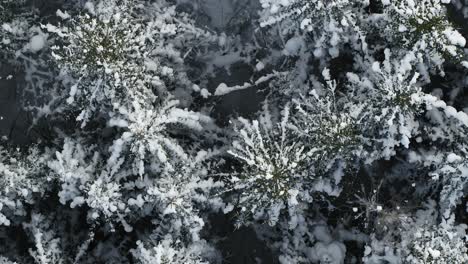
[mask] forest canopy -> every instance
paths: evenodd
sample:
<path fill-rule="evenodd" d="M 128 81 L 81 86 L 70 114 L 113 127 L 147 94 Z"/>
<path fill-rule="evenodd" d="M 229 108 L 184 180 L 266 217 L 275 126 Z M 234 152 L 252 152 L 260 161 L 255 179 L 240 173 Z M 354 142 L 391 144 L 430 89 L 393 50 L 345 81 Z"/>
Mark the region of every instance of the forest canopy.
<path fill-rule="evenodd" d="M 468 3 L 455 0 L 57 0 L 0 0 L 0 264 L 112 263 L 181 264 L 231 263 L 412 264 L 468 264 L 468 71 Z"/>

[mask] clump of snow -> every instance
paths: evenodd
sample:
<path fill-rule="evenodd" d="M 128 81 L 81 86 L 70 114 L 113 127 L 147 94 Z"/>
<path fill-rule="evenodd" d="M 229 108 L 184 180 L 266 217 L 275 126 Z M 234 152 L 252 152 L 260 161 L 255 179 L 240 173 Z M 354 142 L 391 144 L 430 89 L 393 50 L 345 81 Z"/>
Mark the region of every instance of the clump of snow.
<path fill-rule="evenodd" d="M 211 94 L 207 89 L 203 88 L 202 90 L 201 88 L 200 95 L 204 98 L 209 98 L 207 97 L 211 96 Z"/>
<path fill-rule="evenodd" d="M 256 65 L 255 67 L 257 71 L 260 71 L 264 69 L 265 67 L 265 66 L 260 60 Z"/>
<path fill-rule="evenodd" d="M 84 7 L 89 13 L 94 15 L 96 14 L 95 10 L 95 6 L 94 6 L 93 2 L 89 1 L 87 2 L 86 2 Z"/>
<path fill-rule="evenodd" d="M 230 204 L 228 204 L 224 207 L 223 212 L 226 214 L 232 211 L 233 209 L 234 211 L 234 205 L 233 205 L 229 203 Z"/>
<path fill-rule="evenodd" d="M 450 153 L 447 157 L 447 162 L 451 163 L 455 163 L 458 162 L 462 160 L 462 157 L 459 156 L 454 153 Z"/>
<path fill-rule="evenodd" d="M 4 215 L 0 213 L 0 226 L 2 225 L 6 226 L 10 226 L 11 223 L 10 220 L 7 219 Z M 1 210 L 1 206 L 0 208 Z"/>
<path fill-rule="evenodd" d="M 458 46 L 463 47 L 466 45 L 466 41 L 464 37 L 457 31 L 455 30 L 448 29 L 443 32 L 451 44 Z"/>
<path fill-rule="evenodd" d="M 67 12 L 64 12 L 59 9 L 56 11 L 56 15 L 62 19 L 65 20 L 71 17 L 70 16 Z"/>
<path fill-rule="evenodd" d="M 69 94 L 70 95 L 68 99 L 67 97 L 67 102 L 68 104 L 72 104 L 74 101 L 74 96 L 76 95 L 78 87 L 78 84 L 75 84 L 71 86 Z"/>
<path fill-rule="evenodd" d="M 217 87 L 215 91 L 215 95 L 219 96 L 220 95 L 224 95 L 236 90 L 240 90 L 249 87 L 247 83 L 242 86 L 237 86 L 229 87 L 224 83 L 220 83 Z"/>
<path fill-rule="evenodd" d="M 381 73 L 380 63 L 378 62 L 374 62 L 372 65 L 372 70 L 375 72 Z"/>
<path fill-rule="evenodd" d="M 327 81 L 331 80 L 330 71 L 328 68 L 324 68 L 322 72 L 322 74 L 323 78 Z"/>
<path fill-rule="evenodd" d="M 429 248 L 428 250 L 432 257 L 435 259 L 439 258 L 441 256 L 441 252 L 439 250 L 435 249 L 433 249 Z"/>
<path fill-rule="evenodd" d="M 42 35 L 34 35 L 30 40 L 29 45 L 29 49 L 33 52 L 37 52 L 43 49 L 46 44 L 46 40 L 44 36 Z"/>
<path fill-rule="evenodd" d="M 287 41 L 283 50 L 283 53 L 288 56 L 293 56 L 298 55 L 301 50 L 305 45 L 304 41 L 302 37 L 293 37 Z"/>
<path fill-rule="evenodd" d="M 317 242 L 314 246 L 310 251 L 310 257 L 311 259 L 320 263 L 339 264 L 343 264 L 346 254 L 346 248 L 344 244 L 336 241 L 334 241 L 328 244 L 323 242 Z"/>
<path fill-rule="evenodd" d="M 246 82 L 242 85 L 237 85 L 229 87 L 224 83 L 220 83 L 216 89 L 214 95 L 219 96 L 227 94 L 234 91 L 246 89 L 260 84 L 270 80 L 280 74 L 282 73 L 280 73 L 274 72 L 276 73 L 268 74 L 259 78 L 253 83 L 248 83 Z"/>
<path fill-rule="evenodd" d="M 468 61 L 462 61 L 461 64 L 462 66 L 468 69 Z"/>
<path fill-rule="evenodd" d="M 127 121 L 122 119 L 113 119 L 109 120 L 109 127 L 128 127 L 128 125 L 129 125 Z"/>
<path fill-rule="evenodd" d="M 310 32 L 312 21 L 312 20 L 308 18 L 304 19 L 303 19 L 300 25 L 300 28 L 303 30 L 309 30 Z"/>
<path fill-rule="evenodd" d="M 8 32 L 13 32 L 13 29 L 10 24 L 6 23 L 2 24 L 2 29 Z"/>

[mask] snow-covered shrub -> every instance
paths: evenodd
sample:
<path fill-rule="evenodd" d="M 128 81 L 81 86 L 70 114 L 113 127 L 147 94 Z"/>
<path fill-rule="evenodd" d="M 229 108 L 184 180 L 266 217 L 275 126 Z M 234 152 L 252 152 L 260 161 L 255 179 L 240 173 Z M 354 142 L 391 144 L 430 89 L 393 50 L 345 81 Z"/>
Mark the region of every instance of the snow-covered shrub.
<path fill-rule="evenodd" d="M 379 263 L 382 261 L 387 261 L 391 263 L 465 263 L 468 259 L 468 250 L 466 246 L 467 238 L 465 231 L 467 226 L 463 224 L 456 225 L 453 214 L 447 218 L 438 219 L 439 213 L 434 209 L 435 204 L 433 201 L 427 204 L 425 210 L 418 210 L 414 216 L 410 216 L 402 213 L 396 220 L 395 229 L 388 229 L 384 234 L 383 238 L 377 239 L 374 233 L 371 237 L 371 244 L 366 247 L 364 261 L 366 263 Z"/>
<path fill-rule="evenodd" d="M 413 70 L 411 64 L 416 59 L 410 55 L 401 60 L 393 58 L 389 49 L 384 50 L 385 60 L 381 63 L 377 61 L 366 63 L 371 66 L 367 76 L 361 77 L 354 73 L 347 73 L 349 84 L 349 93 L 348 97 L 353 99 L 353 103 L 354 113 L 361 122 L 361 130 L 360 134 L 369 140 L 373 140 L 370 152 L 372 153 L 368 160 L 372 161 L 381 158 L 388 159 L 395 155 L 397 147 L 402 146 L 408 148 L 412 138 L 419 134 L 419 123 L 418 118 L 422 112 L 423 98 L 424 94 L 421 87 L 418 84 L 419 73 Z"/>
<path fill-rule="evenodd" d="M 102 107 L 111 109 L 115 103 L 117 108 L 123 103 L 122 98 L 128 96 L 135 99 L 139 97 L 145 98 L 150 105 L 156 97 L 151 93 L 149 76 L 145 72 L 143 61 L 147 40 L 144 34 L 145 30 L 140 23 L 133 25 L 136 21 L 128 4 L 114 7 L 116 13 L 109 17 L 98 13 L 96 18 L 88 14 L 82 15 L 66 23 L 71 25 L 63 29 L 48 25 L 48 30 L 58 35 L 63 43 L 53 47 L 53 56 L 58 63 L 60 69 L 74 78 L 73 82 L 70 88 L 67 103 L 71 104 L 76 103 L 82 111 L 79 120 L 87 121 L 92 113 Z M 129 107 L 125 103 L 122 107 Z M 125 11 L 128 8 L 130 12 Z"/>
<path fill-rule="evenodd" d="M 0 3 L 0 36 L 1 38 L 0 47 L 2 47 L 2 59 L 10 59 L 15 54 L 7 54 L 14 52 L 14 48 L 19 46 L 21 43 L 22 37 L 24 37 L 28 29 L 28 15 L 21 18 L 20 14 L 24 12 L 25 1 L 3 0 Z"/>
<path fill-rule="evenodd" d="M 111 147 L 112 155 L 109 161 L 109 166 L 117 166 L 109 169 L 116 170 L 121 166 L 119 159 L 123 153 L 129 152 L 134 159 L 132 165 L 134 173 L 142 176 L 145 172 L 145 166 L 149 165 L 152 166 L 152 170 L 174 170 L 170 160 L 183 161 L 188 159 L 187 154 L 180 144 L 175 140 L 171 132 L 179 130 L 182 135 L 184 130 L 190 130 L 196 133 L 209 132 L 203 128 L 212 124 L 211 118 L 198 112 L 189 111 L 185 109 L 178 108 L 179 101 L 171 98 L 169 98 L 156 103 L 154 108 L 150 109 L 146 106 L 135 102 L 131 114 L 122 109 L 120 113 L 113 116 L 108 122 L 109 126 L 121 128 L 122 132 L 121 137 L 113 142 Z M 155 160 L 159 162 L 159 165 L 154 164 Z M 151 163 L 147 162 L 151 159 Z"/>
<path fill-rule="evenodd" d="M 316 160 L 328 166 L 338 160 L 344 160 L 354 167 L 356 161 L 363 161 L 369 163 L 382 158 L 388 159 L 396 153 L 396 148 L 401 146 L 408 148 L 411 139 L 418 134 L 419 125 L 417 120 L 422 111 L 423 99 L 424 95 L 417 83 L 419 74 L 403 66 L 409 61 L 404 60 L 400 61 L 391 59 L 390 51 L 386 50 L 383 66 L 378 62 L 366 62 L 372 65 L 366 77 L 360 77 L 357 73 L 348 72 L 344 93 L 339 94 L 336 80 L 331 80 L 327 68 L 323 72 L 327 85 L 315 85 L 308 95 L 298 99 L 294 99 L 297 105 L 298 114 L 292 117 L 299 133 L 303 133 L 309 138 L 308 145 L 315 150 Z"/>
<path fill-rule="evenodd" d="M 47 161 L 50 157 L 50 153 L 44 152 L 37 147 L 31 147 L 26 151 L 22 149 L 0 146 L 0 195 L 0 224 L 9 226 L 15 218 L 27 215 L 24 207 L 30 204 L 34 204 L 37 198 L 43 196 L 48 188 L 49 189 L 53 179 L 47 175 Z"/>
<path fill-rule="evenodd" d="M 87 13 L 65 18 L 63 27 L 49 24 L 42 26 L 57 37 L 57 45 L 52 47 L 54 59 L 62 73 L 67 77 L 64 81 L 69 89 L 69 95 L 66 102 L 81 111 L 76 119 L 85 125 L 95 112 L 106 110 L 123 115 L 134 112 L 134 103 L 150 108 L 158 96 L 166 97 L 169 90 L 183 100 L 188 100 L 193 85 L 188 78 L 183 65 L 184 59 L 190 52 L 186 45 L 201 45 L 215 41 L 217 37 L 191 25 L 191 21 L 186 15 L 177 13 L 174 6 L 170 6 L 162 1 L 152 4 L 132 0 L 101 2 Z"/>
<path fill-rule="evenodd" d="M 353 45 L 358 41 L 361 35 L 359 27 L 358 18 L 366 4 L 365 2 L 349 0 L 334 0 L 330 1 L 308 0 L 294 0 L 290 1 L 274 0 L 262 0 L 261 3 L 264 10 L 261 23 L 261 27 L 279 25 L 278 33 L 287 37 L 294 36 L 290 38 L 284 43 L 285 47 L 285 52 L 289 55 L 298 55 L 293 52 L 299 48 L 306 48 L 301 46 L 306 41 L 311 43 L 310 48 L 316 58 L 328 57 L 335 58 L 340 55 L 340 50 L 347 44 Z"/>
<path fill-rule="evenodd" d="M 358 129 L 360 125 L 360 121 L 352 109 L 352 104 L 345 98 L 339 98 L 337 95 L 337 82 L 330 79 L 328 68 L 324 70 L 322 74 L 325 80 L 326 84 L 320 87 L 314 87 L 307 96 L 294 100 L 297 114 L 291 117 L 298 133 L 300 134 L 310 150 L 313 160 L 316 164 L 315 169 L 323 173 L 327 172 L 331 169 L 335 169 L 336 161 L 345 160 L 351 162 L 361 155 L 363 144 Z"/>
<path fill-rule="evenodd" d="M 426 150 L 420 150 L 420 152 L 411 152 L 409 157 L 410 161 L 421 166 L 431 168 L 431 169 L 427 176 L 428 180 L 432 181 L 434 185 L 441 188 L 440 195 L 440 200 L 439 204 L 441 212 L 448 218 L 452 211 L 461 201 L 465 190 L 468 185 L 468 179 L 466 159 L 454 153 L 442 153 L 433 147 L 432 149 Z M 459 150 L 459 155 L 466 155 L 466 147 Z"/>
<path fill-rule="evenodd" d="M 426 109 L 425 115 L 429 122 L 423 124 L 421 132 L 420 142 L 429 141 L 427 145 L 409 153 L 408 161 L 429 170 L 427 177 L 436 186 L 440 187 L 440 199 L 439 204 L 441 212 L 447 219 L 452 211 L 461 201 L 465 193 L 468 180 L 466 158 L 467 148 L 466 133 L 468 125 L 468 116 L 465 112 L 458 111 L 453 107 L 431 95 L 424 95 L 422 98 Z"/>
<path fill-rule="evenodd" d="M 454 217 L 442 220 L 440 224 L 427 223 L 423 222 L 409 223 L 404 223 L 402 232 L 403 238 L 400 246 L 402 249 L 402 259 L 407 262 L 416 264 L 423 263 L 463 263 L 468 261 L 468 251 L 466 247 L 467 240 L 465 230 L 468 226 L 464 225 L 458 225 L 454 226 Z"/>
<path fill-rule="evenodd" d="M 46 264 L 61 263 L 65 262 L 67 256 L 63 256 L 60 240 L 61 239 L 57 238 L 52 230 L 51 223 L 43 216 L 39 214 L 33 214 L 31 217 L 31 222 L 23 224 L 25 229 L 31 233 L 33 240 L 34 245 L 35 249 L 31 248 L 30 247 L 29 252 L 37 264 Z"/>
<path fill-rule="evenodd" d="M 310 181 L 314 178 L 308 167 L 308 151 L 301 143 L 297 141 L 293 131 L 290 127 L 289 115 L 291 110 L 286 105 L 281 114 L 281 119 L 277 121 L 271 114 L 265 105 L 264 115 L 258 120 L 250 121 L 240 118 L 235 128 L 236 136 L 228 153 L 238 160 L 243 164 L 243 168 L 238 174 L 234 174 L 229 180 L 233 190 L 242 193 L 233 195 L 239 195 L 236 206 L 240 207 L 241 221 L 249 221 L 249 217 L 266 221 L 271 225 L 276 224 L 282 211 L 287 207 L 296 207 L 298 204 L 311 199 L 308 193 Z M 290 208 L 291 212 L 295 211 Z"/>
<path fill-rule="evenodd" d="M 411 1 L 403 0 L 401 1 L 382 1 L 384 4 L 384 12 L 388 21 L 388 31 L 386 35 L 393 42 L 405 46 L 407 50 L 415 53 L 419 61 L 430 69 L 442 70 L 442 64 L 446 59 L 458 62 L 462 60 L 464 56 L 463 48 L 465 47 L 466 40 L 457 30 L 447 18 L 446 4 L 450 1 L 428 0 Z"/>
<path fill-rule="evenodd" d="M 144 216 L 157 214 L 161 215 L 159 220 L 172 222 L 176 219 L 183 221 L 190 221 L 191 217 L 197 218 L 196 211 L 193 207 L 193 203 L 210 204 L 211 200 L 209 196 L 212 188 L 216 188 L 220 186 L 207 178 L 204 166 L 215 153 L 209 153 L 205 151 L 198 152 L 196 156 L 190 157 L 179 147 L 185 157 L 172 165 L 171 169 L 164 169 L 164 165 L 167 161 L 152 161 L 149 165 L 144 164 L 148 159 L 143 160 L 142 174 L 132 169 L 132 164 L 126 165 L 122 150 L 117 154 L 114 144 L 109 148 L 109 152 L 97 152 L 97 146 L 83 144 L 66 138 L 62 151 L 56 153 L 55 159 L 51 160 L 48 165 L 54 173 L 53 177 L 62 185 L 58 194 L 61 204 L 68 204 L 72 208 L 86 205 L 88 209 L 88 220 L 92 222 L 102 218 L 112 222 L 120 222 L 129 233 L 132 229 L 130 223 Z M 203 223 L 198 227 L 194 226 L 191 236 L 198 237 L 198 233 L 203 225 Z M 183 225 L 188 228 L 191 223 L 187 222 Z M 184 233 L 177 229 L 170 232 Z M 215 198 L 212 203 L 217 203 Z M 169 225 L 171 230 L 174 226 Z M 131 157 L 132 154 L 125 154 Z"/>

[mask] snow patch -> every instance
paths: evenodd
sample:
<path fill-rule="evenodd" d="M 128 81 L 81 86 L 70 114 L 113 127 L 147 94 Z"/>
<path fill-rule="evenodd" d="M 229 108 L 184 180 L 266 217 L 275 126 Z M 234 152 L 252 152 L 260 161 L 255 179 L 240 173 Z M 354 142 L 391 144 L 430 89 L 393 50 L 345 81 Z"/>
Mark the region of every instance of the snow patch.
<path fill-rule="evenodd" d="M 246 89 L 262 83 L 267 81 L 271 79 L 281 73 L 273 73 L 261 77 L 256 81 L 253 83 L 247 83 L 247 82 L 242 85 L 237 85 L 230 87 L 229 87 L 224 83 L 220 83 L 216 89 L 214 95 L 219 96 L 224 95 L 230 93 L 234 91 Z"/>

